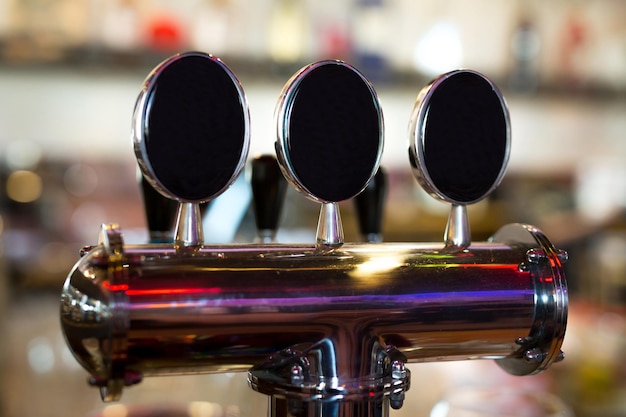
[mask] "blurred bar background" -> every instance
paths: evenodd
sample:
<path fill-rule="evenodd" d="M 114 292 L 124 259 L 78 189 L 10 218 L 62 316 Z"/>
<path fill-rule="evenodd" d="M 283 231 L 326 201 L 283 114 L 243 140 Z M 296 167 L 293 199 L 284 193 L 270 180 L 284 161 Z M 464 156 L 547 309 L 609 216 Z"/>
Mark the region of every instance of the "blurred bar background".
<path fill-rule="evenodd" d="M 57 319 L 59 291 L 82 246 L 95 243 L 100 223 L 120 223 L 128 243 L 146 242 L 147 234 L 130 138 L 131 113 L 143 79 L 162 59 L 182 50 L 199 50 L 219 56 L 238 76 L 248 96 L 252 122 L 252 154 L 272 151 L 275 138 L 273 110 L 282 86 L 298 68 L 319 59 L 343 59 L 355 65 L 373 82 L 382 103 L 386 128 L 383 163 L 391 178 L 383 226 L 385 241 L 442 241 L 448 208 L 426 196 L 412 176 L 407 153 L 407 127 L 413 103 L 420 89 L 436 75 L 461 67 L 479 70 L 501 87 L 510 107 L 513 147 L 507 176 L 493 197 L 469 209 L 474 240 L 484 239 L 508 222 L 525 222 L 539 226 L 558 247 L 569 251 L 570 322 L 564 346 L 567 360 L 540 377 L 518 379 L 506 377 L 491 363 L 424 364 L 413 367 L 412 387 L 404 407 L 393 415 L 426 415 L 443 393 L 463 384 L 488 383 L 547 390 L 558 395 L 579 416 L 626 416 L 626 313 L 626 2 L 619 0 L 557 0 L 553 1 L 499 0 L 332 0 L 176 0 L 0 0 L 0 331 L 0 416 L 83 416 L 104 408 L 96 390 L 86 386 L 86 377 L 64 346 Z M 167 378 L 147 381 L 125 392 L 125 403 L 190 402 L 193 416 L 264 416 L 266 398 L 247 389 L 244 374 Z M 251 242 L 255 233 L 249 204 L 250 192 L 243 177 L 213 203 L 204 220 L 207 242 Z M 318 206 L 289 189 L 278 238 L 282 242 L 313 242 Z M 351 202 L 341 203 L 347 241 L 359 239 Z M 121 406 L 107 409 L 111 416 L 124 416 Z"/>

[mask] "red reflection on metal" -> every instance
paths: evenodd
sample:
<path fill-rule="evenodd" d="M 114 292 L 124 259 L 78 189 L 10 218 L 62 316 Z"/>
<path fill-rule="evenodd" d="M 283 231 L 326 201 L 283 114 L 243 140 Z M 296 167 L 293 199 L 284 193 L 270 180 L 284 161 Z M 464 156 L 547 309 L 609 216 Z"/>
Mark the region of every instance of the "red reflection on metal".
<path fill-rule="evenodd" d="M 131 296 L 138 296 L 161 295 L 176 295 L 199 294 L 216 294 L 221 292 L 220 288 L 213 287 L 209 288 L 168 288 L 146 289 L 140 289 L 126 290 L 126 295 Z"/>
<path fill-rule="evenodd" d="M 461 265 L 465 268 L 470 268 L 474 267 L 482 269 L 491 269 L 508 270 L 512 270 L 516 271 L 519 269 L 518 265 L 506 264 L 464 264 L 466 265 Z"/>
<path fill-rule="evenodd" d="M 126 284 L 111 284 L 111 283 L 107 281 L 103 284 L 108 290 L 113 291 L 124 291 L 128 290 L 129 286 Z"/>
<path fill-rule="evenodd" d="M 129 289 L 129 284 L 111 284 L 110 282 L 106 282 L 102 285 L 111 291 L 124 291 L 126 295 L 131 296 L 169 295 L 201 294 L 216 294 L 221 292 L 221 289 L 216 287 L 202 288 L 193 287 L 191 288 L 161 288 L 139 289 Z"/>

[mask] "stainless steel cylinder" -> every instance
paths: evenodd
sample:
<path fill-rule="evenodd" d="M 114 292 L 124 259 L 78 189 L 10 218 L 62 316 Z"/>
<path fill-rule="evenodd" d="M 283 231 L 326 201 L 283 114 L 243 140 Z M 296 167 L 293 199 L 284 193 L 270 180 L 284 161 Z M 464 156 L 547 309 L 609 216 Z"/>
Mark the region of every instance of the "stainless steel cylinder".
<path fill-rule="evenodd" d="M 107 399 L 118 399 L 123 387 L 139 382 L 143 376 L 247 370 L 267 363 L 268 358 L 298 345 L 330 344 L 333 368 L 326 375 L 339 386 L 377 374 L 374 352 L 394 349 L 409 362 L 494 358 L 509 372 L 521 375 L 539 372 L 562 357 L 560 349 L 567 320 L 567 290 L 561 264 L 565 255 L 554 248 L 541 232 L 527 225 L 506 225 L 488 242 L 475 242 L 467 249 L 458 251 L 439 244 L 350 244 L 324 251 L 313 245 L 230 245 L 183 248 L 170 245 L 124 245 L 119 231 L 113 227 L 104 227 L 99 245 L 87 249 L 69 275 L 62 292 L 61 322 L 69 347 Z M 274 387 L 253 375 L 250 384 L 257 390 L 272 394 Z"/>

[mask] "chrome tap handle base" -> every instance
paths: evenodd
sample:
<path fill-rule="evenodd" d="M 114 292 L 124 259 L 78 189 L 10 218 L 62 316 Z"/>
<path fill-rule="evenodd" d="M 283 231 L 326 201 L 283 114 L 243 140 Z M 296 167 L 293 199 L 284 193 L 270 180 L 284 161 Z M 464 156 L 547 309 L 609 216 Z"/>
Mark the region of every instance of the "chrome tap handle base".
<path fill-rule="evenodd" d="M 461 250 L 467 249 L 471 243 L 471 236 L 470 225 L 466 205 L 456 204 L 452 204 L 444 234 L 444 243 L 446 248 Z"/>
<path fill-rule="evenodd" d="M 200 247 L 204 242 L 204 232 L 202 223 L 202 219 L 200 207 L 199 203 L 185 202 L 180 202 L 178 208 L 174 239 L 174 245 L 179 248 L 192 247 Z"/>
<path fill-rule="evenodd" d="M 342 223 L 338 204 L 333 202 L 328 203 L 324 203 L 321 205 L 316 234 L 316 243 L 319 249 L 330 249 L 340 247 L 344 242 L 344 236 Z"/>

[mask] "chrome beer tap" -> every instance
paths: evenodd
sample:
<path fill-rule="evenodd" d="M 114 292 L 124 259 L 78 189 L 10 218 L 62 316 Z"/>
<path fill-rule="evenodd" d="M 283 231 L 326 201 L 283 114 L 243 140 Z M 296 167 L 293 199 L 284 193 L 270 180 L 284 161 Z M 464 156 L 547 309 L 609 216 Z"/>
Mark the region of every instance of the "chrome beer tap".
<path fill-rule="evenodd" d="M 345 243 L 338 203 L 357 196 L 378 172 L 383 148 L 383 115 L 374 87 L 358 70 L 343 61 L 321 61 L 303 68 L 286 83 L 276 108 L 277 160 L 286 180 L 308 198 L 321 204 L 315 243 L 289 244 L 272 243 L 273 231 L 261 233 L 261 243 L 204 245 L 197 205 L 210 200 L 226 189 L 243 169 L 249 143 L 249 120 L 244 91 L 232 72 L 217 58 L 196 52 L 177 55 L 158 66 L 147 79 L 136 106 L 133 127 L 135 150 L 143 175 L 162 194 L 179 202 L 178 219 L 172 243 L 125 244 L 121 230 L 115 225 L 103 225 L 97 245 L 85 248 L 62 289 L 61 324 L 70 348 L 106 401 L 119 399 L 124 388 L 154 375 L 247 371 L 250 388 L 269 396 L 271 416 L 381 416 L 401 407 L 410 385 L 409 363 L 483 358 L 494 359 L 506 371 L 517 376 L 539 373 L 564 357 L 561 351 L 567 320 L 567 288 L 562 266 L 567 254 L 556 249 L 539 229 L 515 223 L 501 228 L 486 242 L 472 242 L 465 206 L 485 198 L 502 180 L 510 149 L 509 115 L 500 91 L 486 78 L 475 71 L 459 70 L 438 78 L 419 94 L 411 117 L 409 156 L 416 177 L 430 194 L 453 205 L 442 243 Z"/>

